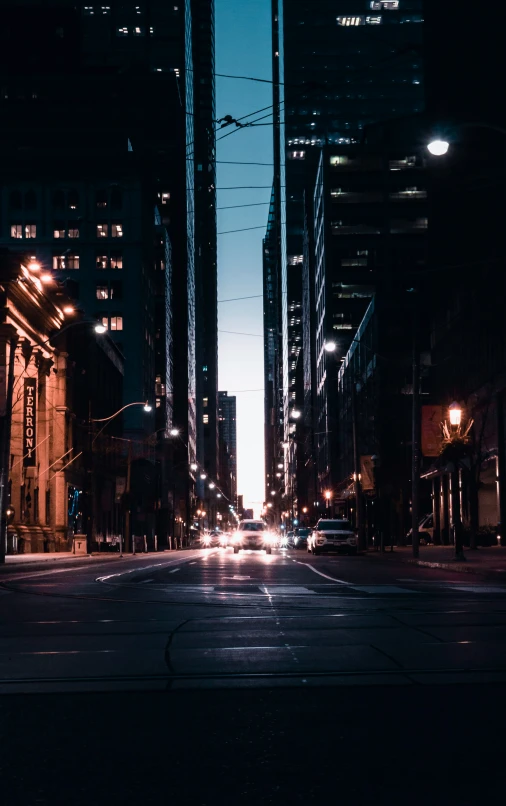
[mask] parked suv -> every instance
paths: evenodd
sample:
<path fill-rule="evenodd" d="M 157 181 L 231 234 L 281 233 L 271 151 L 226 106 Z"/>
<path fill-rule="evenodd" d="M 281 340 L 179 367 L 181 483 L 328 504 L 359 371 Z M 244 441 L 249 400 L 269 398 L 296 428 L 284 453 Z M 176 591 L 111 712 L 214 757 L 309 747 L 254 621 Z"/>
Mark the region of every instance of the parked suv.
<path fill-rule="evenodd" d="M 275 535 L 269 531 L 265 523 L 260 520 L 247 519 L 240 522 L 236 533 L 233 540 L 234 553 L 238 553 L 240 549 L 248 550 L 265 550 L 267 554 L 271 554 L 272 548 L 276 541 Z"/>
<path fill-rule="evenodd" d="M 325 551 L 345 551 L 350 554 L 357 554 L 357 538 L 349 520 L 342 519 L 320 519 L 312 531 L 307 542 L 307 551 L 315 555 Z"/>
<path fill-rule="evenodd" d="M 430 544 L 434 543 L 434 530 L 433 515 L 432 513 L 428 513 L 421 518 L 419 522 L 419 539 L 421 543 Z M 409 543 L 412 543 L 412 529 L 410 529 L 406 536 Z"/>

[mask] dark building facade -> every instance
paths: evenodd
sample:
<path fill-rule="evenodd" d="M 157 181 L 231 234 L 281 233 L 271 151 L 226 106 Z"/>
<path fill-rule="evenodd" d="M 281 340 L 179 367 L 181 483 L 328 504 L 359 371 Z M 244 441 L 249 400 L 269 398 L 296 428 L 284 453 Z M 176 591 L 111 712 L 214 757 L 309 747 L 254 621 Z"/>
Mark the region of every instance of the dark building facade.
<path fill-rule="evenodd" d="M 4 9 L 2 87 L 3 139 L 11 138 L 13 162 L 9 174 L 12 193 L 36 193 L 34 210 L 6 208 L 16 228 L 2 234 L 8 243 L 26 247 L 25 238 L 48 269 L 72 285 L 87 316 L 101 319 L 125 355 L 124 403 L 142 399 L 156 403 L 156 419 L 133 408 L 126 413 L 125 429 L 147 435 L 158 431 L 162 461 L 180 469 L 176 492 L 171 480 L 171 508 L 189 526 L 191 499 L 187 470 L 196 457 L 198 439 L 202 458 L 205 434 L 197 432 L 197 366 L 203 379 L 205 365 L 216 375 L 216 293 L 211 293 L 212 276 L 216 285 L 216 237 L 214 201 L 209 202 L 209 186 L 214 193 L 214 143 L 211 130 L 214 113 L 214 40 L 213 5 L 196 2 L 168 5 L 160 0 L 146 0 L 130 7 L 122 3 L 76 5 L 65 0 L 42 2 L 13 1 Z M 19 176 L 12 169 L 16 161 L 17 125 L 22 133 L 18 144 L 31 149 L 37 169 L 28 178 L 19 159 Z M 208 441 L 209 460 L 216 476 L 217 437 Z M 32 115 L 34 102 L 37 106 L 37 132 L 20 123 Z M 195 178 L 204 164 L 207 181 L 194 192 Z M 182 439 L 169 445 L 169 429 L 177 425 Z M 209 398 L 217 435 L 215 393 L 200 394 Z M 201 332 L 197 327 L 197 300 L 209 296 L 200 311 Z M 212 362 L 196 355 L 203 346 L 215 356 Z M 28 48 L 29 57 L 21 62 L 14 57 L 20 48 Z M 24 228 L 26 215 L 32 230 Z"/>
<path fill-rule="evenodd" d="M 227 391 L 220 391 L 218 395 L 219 407 L 218 411 L 219 417 L 220 457 L 221 464 L 220 481 L 224 492 L 233 508 L 237 506 L 237 433 L 236 410 L 236 397 L 228 395 Z"/>
<path fill-rule="evenodd" d="M 314 239 L 315 257 L 314 276 L 315 326 L 316 411 L 314 420 L 317 469 L 320 496 L 325 488 L 332 489 L 340 481 L 337 376 L 338 369 L 354 339 L 371 298 L 375 293 L 387 297 L 405 286 L 409 286 L 426 265 L 428 217 L 427 213 L 426 150 L 418 144 L 418 131 L 424 128 L 417 117 L 368 128 L 361 145 L 326 147 L 322 148 L 314 198 Z"/>
<path fill-rule="evenodd" d="M 275 194 L 280 201 L 279 217 L 281 232 L 278 240 L 282 298 L 278 327 L 282 334 L 282 379 L 279 390 L 283 398 L 284 437 L 294 431 L 290 421 L 290 406 L 302 409 L 303 401 L 296 398 L 297 361 L 302 345 L 302 271 L 304 244 L 304 192 L 318 163 L 319 149 L 328 144 L 347 145 L 359 142 L 365 127 L 373 122 L 423 111 L 424 107 L 422 41 L 423 24 L 422 1 L 392 2 L 318 0 L 312 3 L 305 1 L 285 3 L 280 0 L 273 0 L 273 62 L 278 65 L 279 85 L 274 71 L 274 104 L 280 103 L 280 126 L 274 125 L 274 149 L 284 167 L 275 176 Z"/>

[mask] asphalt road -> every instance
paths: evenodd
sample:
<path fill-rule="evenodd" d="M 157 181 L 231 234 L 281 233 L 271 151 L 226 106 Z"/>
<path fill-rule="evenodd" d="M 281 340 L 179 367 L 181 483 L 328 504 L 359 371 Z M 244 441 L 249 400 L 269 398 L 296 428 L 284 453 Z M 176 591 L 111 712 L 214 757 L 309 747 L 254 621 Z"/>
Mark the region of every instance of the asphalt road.
<path fill-rule="evenodd" d="M 506 582 L 493 584 L 468 575 L 404 565 L 394 558 L 312 556 L 292 550 L 264 554 L 200 549 L 131 558 L 63 563 L 53 568 L 3 567 L 0 576 L 0 777 L 5 804 L 173 803 L 177 804 L 324 803 L 332 797 L 346 804 L 438 803 L 451 804 L 504 803 L 505 789 Z"/>

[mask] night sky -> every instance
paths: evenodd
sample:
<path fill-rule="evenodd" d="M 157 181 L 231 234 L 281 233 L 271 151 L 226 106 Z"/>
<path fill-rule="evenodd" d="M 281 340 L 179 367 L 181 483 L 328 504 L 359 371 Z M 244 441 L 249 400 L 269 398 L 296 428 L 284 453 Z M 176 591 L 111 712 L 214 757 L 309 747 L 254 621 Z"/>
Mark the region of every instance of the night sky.
<path fill-rule="evenodd" d="M 219 330 L 257 335 L 247 336 L 219 332 L 219 388 L 237 394 L 238 456 L 238 492 L 253 506 L 258 508 L 264 499 L 263 428 L 263 364 L 262 243 L 265 232 L 272 179 L 273 166 L 225 164 L 221 161 L 258 162 L 272 163 L 272 116 L 258 122 L 270 124 L 254 128 L 238 130 L 217 144 L 218 187 L 262 185 L 267 187 L 256 189 L 218 190 L 218 207 L 264 203 L 260 206 L 223 210 L 218 211 L 218 232 L 250 227 L 261 227 L 250 231 L 218 235 L 219 300 L 257 295 L 258 298 L 218 304 Z M 270 0 L 216 0 L 216 72 L 271 79 L 270 26 Z M 236 119 L 272 105 L 272 89 L 270 84 L 226 78 L 216 76 L 217 118 L 230 114 Z M 273 110 L 266 109 L 253 117 L 262 117 Z M 232 130 L 227 128 L 217 134 L 218 139 Z"/>

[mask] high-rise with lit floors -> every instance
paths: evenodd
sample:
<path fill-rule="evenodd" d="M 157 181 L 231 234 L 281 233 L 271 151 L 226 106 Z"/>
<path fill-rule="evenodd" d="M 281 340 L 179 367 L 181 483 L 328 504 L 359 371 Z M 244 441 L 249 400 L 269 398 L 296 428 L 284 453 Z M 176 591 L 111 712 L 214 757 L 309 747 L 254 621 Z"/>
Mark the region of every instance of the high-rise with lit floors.
<path fill-rule="evenodd" d="M 302 410 L 303 402 L 297 395 L 297 367 L 302 347 L 302 268 L 304 249 L 304 192 L 313 189 L 321 146 L 360 143 L 364 128 L 369 124 L 422 111 L 424 107 L 422 41 L 423 23 L 422 0 L 272 0 L 272 36 L 274 123 L 274 198 L 277 205 L 280 234 L 276 244 L 280 254 L 270 259 L 279 265 L 281 285 L 277 324 L 282 343 L 281 359 L 282 365 L 276 396 L 283 398 L 283 441 L 291 445 L 288 453 L 295 451 L 301 438 L 290 412 Z M 285 492 L 292 501 L 295 493 L 286 487 L 293 479 L 285 452 Z M 266 446 L 266 456 L 283 454 L 279 445 Z"/>

